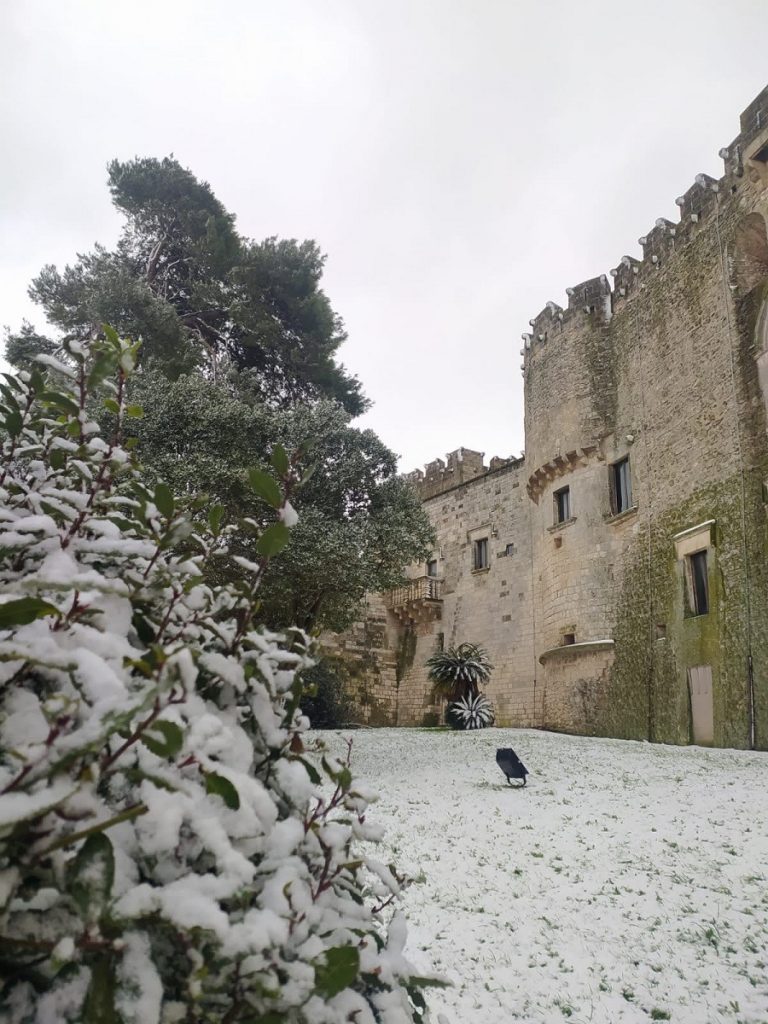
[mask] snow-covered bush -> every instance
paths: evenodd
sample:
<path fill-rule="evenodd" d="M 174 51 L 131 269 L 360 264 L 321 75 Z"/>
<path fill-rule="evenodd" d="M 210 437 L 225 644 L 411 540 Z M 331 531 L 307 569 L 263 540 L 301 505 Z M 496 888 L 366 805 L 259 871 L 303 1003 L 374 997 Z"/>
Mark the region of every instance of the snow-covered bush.
<path fill-rule="evenodd" d="M 305 750 L 297 673 L 310 663 L 302 634 L 267 634 L 252 627 L 258 584 L 267 561 L 287 542 L 295 516 L 289 500 L 297 474 L 281 448 L 273 453 L 274 475 L 252 470 L 252 488 L 275 511 L 267 528 L 253 522 L 255 560 L 238 559 L 243 579 L 221 588 L 206 585 L 206 566 L 226 549 L 228 531 L 219 508 L 209 509 L 206 526 L 179 509 L 167 486 L 147 490 L 121 428 L 142 410 L 126 405 L 123 386 L 136 360 L 136 347 L 107 330 L 106 342 L 69 345 L 66 365 L 46 355 L 46 367 L 0 383 L 3 457 L 0 473 L 0 1020 L 17 1024 L 236 1024 L 400 1024 L 424 1018 L 421 985 L 402 956 L 405 926 L 397 915 L 385 930 L 380 914 L 400 889 L 394 871 L 358 850 L 379 833 L 364 817 L 371 795 L 354 783 L 349 765 Z M 103 439 L 91 416 L 97 400 L 115 417 L 114 434 Z"/>

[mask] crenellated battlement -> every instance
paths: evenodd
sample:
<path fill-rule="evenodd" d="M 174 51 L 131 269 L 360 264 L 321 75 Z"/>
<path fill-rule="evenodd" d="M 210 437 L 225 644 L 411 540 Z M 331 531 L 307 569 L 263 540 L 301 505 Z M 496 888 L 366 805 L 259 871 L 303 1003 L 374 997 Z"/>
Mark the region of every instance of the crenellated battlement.
<path fill-rule="evenodd" d="M 633 257 L 625 255 L 617 267 L 611 270 L 610 273 L 614 280 L 614 284 L 612 300 L 615 311 L 621 302 L 634 292 L 638 282 L 640 266 L 640 261 Z"/>
<path fill-rule="evenodd" d="M 446 454 L 446 460 L 438 459 L 426 464 L 424 471 L 417 469 L 404 475 L 417 492 L 422 501 L 460 485 L 497 471 L 509 465 L 522 465 L 523 459 L 492 457 L 488 466 L 484 465 L 484 453 L 462 447 L 452 452 Z"/>
<path fill-rule="evenodd" d="M 586 317 L 605 324 L 635 292 L 643 289 L 650 278 L 665 266 L 716 217 L 725 199 L 737 194 L 745 181 L 768 189 L 768 87 L 765 87 L 740 116 L 740 134 L 718 153 L 724 162 L 724 176 L 718 180 L 705 174 L 699 174 L 689 189 L 675 201 L 681 213 L 678 223 L 660 217 L 649 232 L 638 240 L 643 252 L 642 259 L 625 255 L 611 272 L 613 287 L 604 274 L 566 289 L 568 300 L 566 309 L 550 301 L 538 315 L 529 321 L 531 331 L 522 335 L 524 346 L 520 353 L 525 357 L 520 369 L 525 373 L 532 351 L 560 333 L 569 321 Z"/>

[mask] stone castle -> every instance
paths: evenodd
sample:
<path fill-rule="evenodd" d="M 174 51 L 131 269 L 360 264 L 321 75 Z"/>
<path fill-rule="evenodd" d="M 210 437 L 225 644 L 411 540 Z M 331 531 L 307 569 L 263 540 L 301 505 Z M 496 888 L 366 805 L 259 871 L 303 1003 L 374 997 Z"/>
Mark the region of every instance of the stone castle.
<path fill-rule="evenodd" d="M 484 461 L 481 453 L 462 448 L 410 475 L 436 531 L 437 543 L 428 564 L 410 568 L 410 583 L 388 594 L 368 596 L 360 623 L 332 643 L 351 671 L 351 686 L 362 720 L 373 725 L 434 725 L 443 719 L 423 663 L 436 648 L 468 641 L 484 645 L 495 668 L 488 690 L 499 724 L 665 742 L 768 749 L 768 87 L 742 114 L 738 137 L 720 152 L 725 170 L 719 181 L 702 174 L 678 200 L 679 222 L 660 219 L 641 240 L 643 259 L 623 256 L 615 270 L 567 289 L 567 306 L 549 302 L 523 336 L 526 451 L 522 459 Z"/>

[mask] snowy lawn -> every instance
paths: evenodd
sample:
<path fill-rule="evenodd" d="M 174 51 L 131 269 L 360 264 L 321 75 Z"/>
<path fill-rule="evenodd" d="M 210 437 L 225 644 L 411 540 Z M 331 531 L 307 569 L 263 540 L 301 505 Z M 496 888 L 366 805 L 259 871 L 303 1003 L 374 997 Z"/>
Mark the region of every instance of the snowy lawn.
<path fill-rule="evenodd" d="M 492 729 L 477 733 L 384 729 L 354 731 L 353 771 L 383 794 L 368 816 L 387 826 L 385 853 L 415 878 L 403 901 L 409 929 L 408 953 L 420 970 L 436 970 L 453 980 L 454 988 L 432 993 L 429 1004 L 451 1024 L 505 1024 L 509 1021 L 606 1024 L 670 1020 L 677 1024 L 766 1023 L 768 1012 L 768 754 L 577 738 L 533 731 Z M 497 746 L 513 746 L 531 771 L 527 789 L 509 787 L 494 761 Z M 342 734 L 325 734 L 331 749 L 342 752 Z"/>

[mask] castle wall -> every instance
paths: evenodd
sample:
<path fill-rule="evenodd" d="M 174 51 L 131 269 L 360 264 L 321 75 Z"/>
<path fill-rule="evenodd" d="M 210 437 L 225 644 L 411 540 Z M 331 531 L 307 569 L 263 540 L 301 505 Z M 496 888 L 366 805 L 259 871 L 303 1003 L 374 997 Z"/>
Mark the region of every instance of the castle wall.
<path fill-rule="evenodd" d="M 356 709 L 355 719 L 361 724 L 372 726 L 397 726 L 399 682 L 399 668 L 398 657 L 401 647 L 399 624 L 388 612 L 382 594 L 368 594 L 362 603 L 358 620 L 342 634 L 325 633 L 320 640 L 322 654 L 332 660 L 341 660 L 344 666 L 344 683 Z"/>
<path fill-rule="evenodd" d="M 499 724 L 534 725 L 540 715 L 536 690 L 536 663 L 534 655 L 530 503 L 525 489 L 526 477 L 524 460 L 492 460 L 493 470 L 483 465 L 481 453 L 472 453 L 474 474 L 469 481 L 457 484 L 450 467 L 457 453 L 450 454 L 439 475 L 433 471 L 424 484 L 430 496 L 423 503 L 438 538 L 434 553 L 441 600 L 391 610 L 380 596 L 368 597 L 359 622 L 344 634 L 324 638 L 325 652 L 343 658 L 351 673 L 349 688 L 364 724 L 413 725 L 436 725 L 444 723 L 445 701 L 436 696 L 426 668 L 427 658 L 438 649 L 470 641 L 484 646 L 495 669 L 485 692 L 492 701 Z M 473 544 L 478 539 L 487 539 L 488 567 L 473 569 Z M 426 565 L 410 566 L 411 578 L 425 576 Z"/>
<path fill-rule="evenodd" d="M 434 724 L 441 718 L 423 664 L 438 644 L 481 643 L 496 666 L 489 689 L 500 724 L 529 725 L 582 733 L 687 744 L 696 736 L 691 686 L 710 686 L 715 745 L 768 749 L 768 130 L 768 88 L 743 112 L 739 136 L 721 152 L 726 170 L 718 181 L 701 174 L 679 200 L 680 222 L 661 219 L 641 241 L 643 260 L 625 256 L 611 273 L 568 288 L 565 307 L 549 302 L 523 335 L 526 459 L 483 462 L 482 453 L 462 448 L 410 475 L 436 530 L 441 599 L 378 612 L 380 646 L 373 654 L 379 681 L 370 688 L 386 721 L 399 724 Z M 705 552 L 706 611 L 696 607 L 694 556 Z M 632 500 L 619 501 L 616 464 L 628 459 Z M 488 537 L 489 567 L 472 570 L 473 542 Z"/>
<path fill-rule="evenodd" d="M 442 619 L 434 625 L 430 638 L 432 646 L 422 642 L 407 684 L 419 692 L 431 691 L 423 662 L 440 641 L 447 647 L 470 641 L 484 646 L 494 667 L 486 694 L 493 702 L 499 724 L 533 725 L 536 719 L 535 694 L 536 667 L 533 630 L 530 502 L 525 489 L 526 477 L 524 460 L 510 462 L 476 480 L 428 499 L 424 505 L 437 534 L 438 575 L 443 579 Z M 483 537 L 488 539 L 488 568 L 473 570 L 473 543 Z"/>
<path fill-rule="evenodd" d="M 544 726 L 673 742 L 688 742 L 692 731 L 687 671 L 700 665 L 711 668 L 716 745 L 747 746 L 768 744 L 768 679 L 766 675 L 766 540 L 763 483 L 768 473 L 764 396 L 760 385 L 761 343 L 757 338 L 768 268 L 759 234 L 768 210 L 765 175 L 749 165 L 748 154 L 768 143 L 768 93 L 762 94 L 762 120 L 749 114 L 750 129 L 725 151 L 726 173 L 718 183 L 702 175 L 680 201 L 681 223 L 662 221 L 643 239 L 644 261 L 621 260 L 610 295 L 602 278 L 570 290 L 567 310 L 548 304 L 525 337 L 526 448 L 530 465 L 529 492 L 539 511 L 534 540 L 536 604 Z M 687 600 L 686 559 L 674 537 L 712 520 L 707 539 L 709 612 L 694 616 Z M 634 509 L 620 516 L 611 515 L 611 464 L 630 457 Z M 553 493 L 568 485 L 574 522 L 553 526 Z M 568 631 L 579 641 L 606 640 L 604 647 L 558 652 L 558 635 Z"/>

